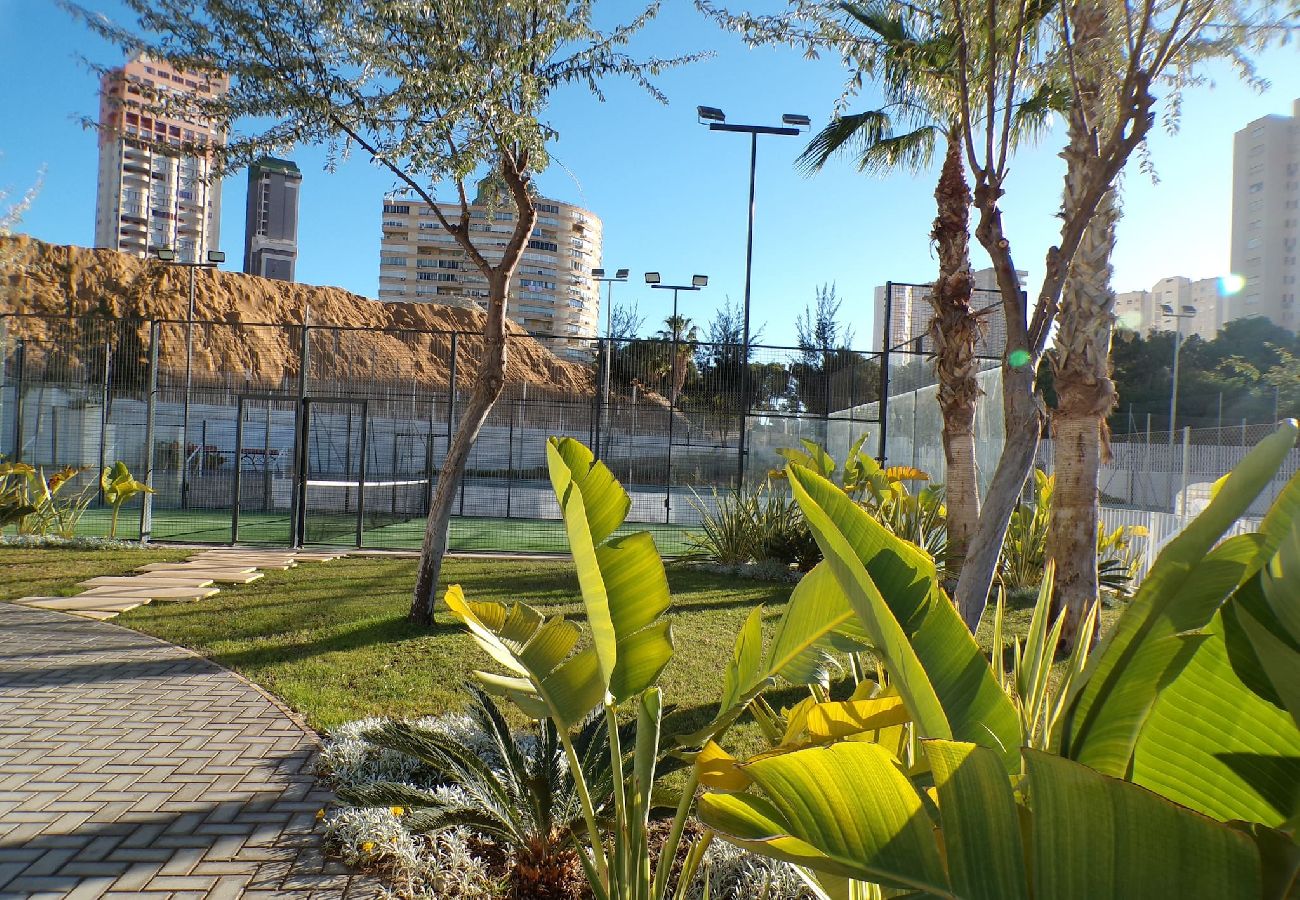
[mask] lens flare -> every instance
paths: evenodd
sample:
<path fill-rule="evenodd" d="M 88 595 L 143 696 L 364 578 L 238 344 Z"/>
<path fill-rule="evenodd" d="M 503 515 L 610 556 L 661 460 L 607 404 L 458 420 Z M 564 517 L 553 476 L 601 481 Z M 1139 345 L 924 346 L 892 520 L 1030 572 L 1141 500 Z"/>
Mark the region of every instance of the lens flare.
<path fill-rule="evenodd" d="M 1218 280 L 1218 285 L 1220 296 L 1231 296 L 1241 291 L 1244 287 L 1246 283 L 1246 279 L 1242 276 L 1237 274 L 1230 274 L 1222 276 Z"/>
<path fill-rule="evenodd" d="M 1010 353 L 1008 357 L 1009 364 L 1013 367 L 1022 367 L 1026 365 L 1030 362 L 1030 354 L 1025 349 L 1018 349 Z"/>
<path fill-rule="evenodd" d="M 1122 330 L 1133 331 L 1139 331 L 1142 324 L 1142 314 L 1138 311 L 1134 310 L 1122 313 L 1117 318 L 1117 327 Z"/>

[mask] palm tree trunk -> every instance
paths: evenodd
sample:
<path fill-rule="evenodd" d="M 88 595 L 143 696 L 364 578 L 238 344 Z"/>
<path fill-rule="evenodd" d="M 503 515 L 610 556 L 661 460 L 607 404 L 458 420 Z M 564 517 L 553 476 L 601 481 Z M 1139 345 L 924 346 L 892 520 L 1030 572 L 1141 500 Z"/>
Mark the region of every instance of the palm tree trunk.
<path fill-rule="evenodd" d="M 949 127 L 947 151 L 935 194 L 937 214 L 931 234 L 939 255 L 939 274 L 929 298 L 934 311 L 929 330 L 935 346 L 939 404 L 943 420 L 943 442 L 946 466 L 945 487 L 947 510 L 948 559 L 945 564 L 950 578 L 958 576 L 979 518 L 979 496 L 976 472 L 974 423 L 980 390 L 975 375 L 975 350 L 980 324 L 971 307 L 972 286 L 969 253 L 969 210 L 971 195 L 965 176 L 958 127 Z"/>
<path fill-rule="evenodd" d="M 1064 286 L 1055 351 L 1055 385 L 1059 403 L 1051 415 L 1054 443 L 1054 468 L 1057 480 L 1046 554 L 1056 562 L 1054 609 L 1067 615 L 1061 638 L 1070 647 L 1078 626 L 1090 606 L 1098 600 L 1097 542 L 1099 503 L 1099 469 L 1104 449 L 1105 421 L 1116 401 L 1116 390 L 1110 378 L 1109 361 L 1115 297 L 1111 284 L 1111 258 L 1115 245 L 1115 225 L 1120 215 L 1116 188 L 1102 196 L 1095 215 L 1084 232 Z M 1066 205 L 1081 191 L 1080 173 L 1095 142 L 1100 111 L 1095 80 L 1080 79 L 1068 118 Z M 1101 9 L 1076 6 L 1074 14 L 1076 55 L 1081 67 L 1089 61 L 1091 44 L 1104 28 L 1105 16 Z"/>

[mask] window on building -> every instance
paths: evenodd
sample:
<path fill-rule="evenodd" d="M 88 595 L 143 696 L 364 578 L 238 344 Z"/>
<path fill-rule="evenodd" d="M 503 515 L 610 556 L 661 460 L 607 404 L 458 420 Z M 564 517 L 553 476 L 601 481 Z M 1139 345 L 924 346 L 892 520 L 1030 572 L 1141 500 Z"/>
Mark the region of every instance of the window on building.
<path fill-rule="evenodd" d="M 558 244 L 551 241 L 535 240 L 529 240 L 527 246 L 532 249 L 545 250 L 553 252 L 558 252 Z"/>
<path fill-rule="evenodd" d="M 406 204 L 389 204 L 385 203 L 383 209 L 384 214 L 409 214 L 410 210 L 410 206 Z"/>

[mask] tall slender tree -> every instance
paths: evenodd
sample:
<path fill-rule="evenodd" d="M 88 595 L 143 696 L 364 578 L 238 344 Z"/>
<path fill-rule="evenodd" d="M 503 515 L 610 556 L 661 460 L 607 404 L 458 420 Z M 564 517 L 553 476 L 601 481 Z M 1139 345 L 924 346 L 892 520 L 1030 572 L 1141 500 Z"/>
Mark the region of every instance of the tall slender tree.
<path fill-rule="evenodd" d="M 359 150 L 409 192 L 430 204 L 432 213 L 487 281 L 483 351 L 440 473 L 426 527 L 411 612 L 414 622 L 431 623 L 454 497 L 476 437 L 504 387 L 508 351 L 505 307 L 510 281 L 537 219 L 532 178 L 548 164 L 547 145 L 558 134 L 542 117 L 555 90 L 576 81 L 600 95 L 599 81 L 610 76 L 628 77 L 660 101 L 665 99 L 649 79 L 664 68 L 693 58 L 635 60 L 623 48 L 658 11 L 657 1 L 628 23 L 604 32 L 593 24 L 593 0 L 355 0 L 351 2 L 302 3 L 298 0 L 123 0 L 137 21 L 125 27 L 73 4 L 68 4 L 91 28 L 127 50 L 167 61 L 184 71 L 230 77 L 228 94 L 173 92 L 144 96 L 149 103 L 183 117 L 213 120 L 232 135 L 227 143 L 185 148 L 214 156 L 221 175 L 267 152 L 283 152 L 297 144 L 325 144 L 332 164 Z M 495 203 L 513 211 L 513 228 L 500 252 L 484 250 L 472 242 L 468 185 L 486 175 L 497 188 Z M 433 194 L 445 182 L 454 186 L 460 214 L 444 212 Z"/>

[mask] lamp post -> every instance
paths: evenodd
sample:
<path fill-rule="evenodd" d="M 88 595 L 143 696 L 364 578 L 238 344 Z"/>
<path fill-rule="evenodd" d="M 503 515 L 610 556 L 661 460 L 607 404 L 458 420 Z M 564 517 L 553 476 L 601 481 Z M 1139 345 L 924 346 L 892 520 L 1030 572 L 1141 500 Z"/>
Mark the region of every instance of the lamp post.
<path fill-rule="evenodd" d="M 605 339 L 602 355 L 603 362 L 601 384 L 601 405 L 598 411 L 595 446 L 593 450 L 596 458 L 600 458 L 601 452 L 600 442 L 599 412 L 608 408 L 609 394 L 610 371 L 612 360 L 612 285 L 616 282 L 627 282 L 630 271 L 626 268 L 618 269 L 613 276 L 606 276 L 605 268 L 592 268 L 593 281 L 607 284 L 607 321 Z"/>
<path fill-rule="evenodd" d="M 193 328 L 195 299 L 195 270 L 200 268 L 211 269 L 226 261 L 224 252 L 212 250 L 207 252 L 205 261 L 197 261 L 185 262 L 178 260 L 176 252 L 173 248 L 158 248 L 156 252 L 157 260 L 189 269 L 188 303 L 186 321 L 186 360 L 184 394 L 183 398 L 181 456 L 182 461 L 181 480 L 181 509 L 188 508 L 188 469 L 189 465 L 188 452 L 188 440 L 190 396 L 192 377 Z"/>
<path fill-rule="evenodd" d="M 745 282 L 744 288 L 741 387 L 741 416 L 739 426 L 737 480 L 738 488 L 743 481 L 746 450 L 746 422 L 750 406 L 749 375 L 751 295 L 757 141 L 759 135 L 795 136 L 810 125 L 810 117 L 800 114 L 783 114 L 781 126 L 747 125 L 728 124 L 722 110 L 715 107 L 697 106 L 697 117 L 700 124 L 707 124 L 710 131 L 749 133 L 751 140 L 748 217 Z"/>
<path fill-rule="evenodd" d="M 1170 464 L 1172 467 L 1176 428 L 1176 409 L 1178 390 L 1179 363 L 1181 343 L 1181 320 L 1194 318 L 1196 314 L 1195 306 L 1183 305 L 1177 314 L 1171 304 L 1161 304 L 1163 318 L 1175 320 L 1175 337 L 1171 386 L 1169 440 L 1168 440 Z M 1171 510 L 1176 512 L 1176 498 L 1175 503 Z"/>
<path fill-rule="evenodd" d="M 662 283 L 660 273 L 656 272 L 645 272 L 645 282 L 653 289 L 673 290 L 673 312 L 670 321 L 671 337 L 670 376 L 670 400 L 668 412 L 668 432 L 665 510 L 665 523 L 669 525 L 671 514 L 671 497 L 672 485 L 671 481 L 672 447 L 674 435 L 674 411 L 677 405 L 676 372 L 678 353 L 678 335 L 680 328 L 678 317 L 678 291 L 699 291 L 708 285 L 708 275 L 693 275 L 690 285 L 671 285 Z"/>

